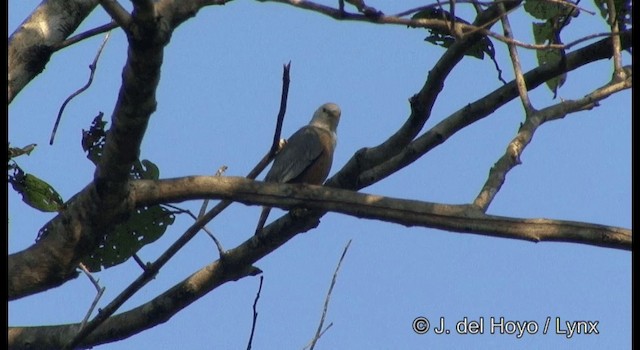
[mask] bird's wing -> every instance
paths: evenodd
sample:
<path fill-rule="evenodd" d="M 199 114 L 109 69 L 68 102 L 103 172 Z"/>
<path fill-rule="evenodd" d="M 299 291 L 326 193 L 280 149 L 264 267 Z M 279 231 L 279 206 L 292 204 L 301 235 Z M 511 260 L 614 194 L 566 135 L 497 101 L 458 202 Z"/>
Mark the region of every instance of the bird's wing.
<path fill-rule="evenodd" d="M 286 183 L 296 178 L 316 160 L 322 153 L 324 149 L 321 139 L 317 131 L 311 126 L 305 126 L 292 135 L 282 150 L 277 154 L 272 167 L 265 178 L 265 181 Z"/>

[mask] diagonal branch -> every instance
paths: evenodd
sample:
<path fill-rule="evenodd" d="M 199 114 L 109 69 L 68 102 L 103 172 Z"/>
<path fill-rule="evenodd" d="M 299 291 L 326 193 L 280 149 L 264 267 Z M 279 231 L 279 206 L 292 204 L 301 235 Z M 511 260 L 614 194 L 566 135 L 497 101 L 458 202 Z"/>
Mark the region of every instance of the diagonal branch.
<path fill-rule="evenodd" d="M 97 0 L 49 0 L 41 3 L 33 12 L 10 36 L 8 42 L 8 105 L 27 84 L 42 71 L 55 51 L 54 47 L 75 31 L 82 22 L 93 10 L 97 5 Z"/>
<path fill-rule="evenodd" d="M 567 100 L 533 113 L 522 123 L 518 132 L 514 139 L 508 145 L 505 153 L 490 170 L 488 178 L 481 191 L 472 204 L 485 212 L 501 188 L 505 181 L 507 173 L 516 166 L 520 164 L 520 157 L 525 148 L 531 141 L 537 128 L 546 122 L 564 117 L 569 114 L 593 108 L 598 105 L 598 102 L 622 90 L 631 88 L 632 84 L 631 78 L 621 82 L 612 82 L 594 91 L 582 98 L 577 100 Z"/>
<path fill-rule="evenodd" d="M 444 86 L 444 82 L 452 70 L 464 57 L 466 51 L 484 37 L 477 33 L 457 41 L 449 47 L 430 71 L 423 87 L 413 96 L 409 100 L 411 108 L 411 112 L 405 123 L 392 135 L 384 142 L 375 147 L 362 149 L 356 153 L 342 170 L 327 182 L 328 186 L 352 189 L 361 189 L 371 183 L 362 183 L 356 174 L 360 174 L 379 165 L 395 155 L 404 151 L 408 145 L 418 134 L 430 117 L 433 106 Z M 479 15 L 474 23 L 494 24 L 499 16 L 499 10 L 498 6 L 493 6 Z"/>
<path fill-rule="evenodd" d="M 332 279 L 329 289 L 326 296 L 322 314 L 321 319 L 316 332 L 309 346 L 309 350 L 313 350 L 317 342 L 324 332 L 323 331 L 323 327 L 328 307 L 331 297 L 332 292 L 336 282 L 339 270 L 350 245 L 352 241 L 351 238 L 347 243 L 339 260 L 334 273 Z"/>
<path fill-rule="evenodd" d="M 535 110 L 532 105 L 528 95 L 528 90 L 524 79 L 517 49 L 513 43 L 508 43 L 507 45 L 514 70 L 516 86 L 517 86 L 520 98 L 521 99 L 526 116 L 529 117 Z M 513 38 L 513 35 L 510 23 L 503 4 L 499 4 L 499 6 L 503 15 L 501 19 L 505 36 L 508 38 Z"/>
<path fill-rule="evenodd" d="M 467 126 L 492 114 L 499 108 L 519 96 L 515 80 L 505 85 L 466 106 L 449 116 L 412 142 L 401 152 L 384 163 L 362 173 L 356 182 L 364 187 L 379 181 L 384 178 L 407 166 L 434 148 L 443 143 L 450 137 Z M 534 89 L 548 80 L 560 74 L 577 69 L 594 61 L 611 58 L 611 37 L 587 46 L 568 54 L 565 64 L 547 64 L 536 68 L 524 74 L 526 85 L 529 90 Z M 623 48 L 631 47 L 631 30 L 621 36 Z M 343 171 L 348 174 L 351 169 L 343 169 L 333 177 L 344 176 Z"/>

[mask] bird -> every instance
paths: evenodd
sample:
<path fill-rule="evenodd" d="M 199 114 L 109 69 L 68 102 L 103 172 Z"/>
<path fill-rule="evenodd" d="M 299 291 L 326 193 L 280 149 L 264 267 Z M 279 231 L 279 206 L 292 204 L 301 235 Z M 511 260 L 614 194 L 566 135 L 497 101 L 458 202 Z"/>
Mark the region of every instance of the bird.
<path fill-rule="evenodd" d="M 276 155 L 271 168 L 265 177 L 264 181 L 282 183 L 301 183 L 317 185 L 321 185 L 327 177 L 330 171 L 337 142 L 337 128 L 341 114 L 341 108 L 336 103 L 325 103 L 315 111 L 310 122 L 294 133 L 288 140 L 284 146 Z M 261 232 L 272 207 L 263 207 L 255 232 L 256 236 Z"/>

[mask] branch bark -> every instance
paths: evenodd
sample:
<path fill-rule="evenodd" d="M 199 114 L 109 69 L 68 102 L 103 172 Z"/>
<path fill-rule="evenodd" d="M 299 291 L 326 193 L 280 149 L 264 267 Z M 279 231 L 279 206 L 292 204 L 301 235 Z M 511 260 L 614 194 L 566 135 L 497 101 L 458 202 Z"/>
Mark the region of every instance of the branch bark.
<path fill-rule="evenodd" d="M 49 0 L 42 2 L 26 20 L 10 36 L 8 42 L 8 104 L 12 101 L 27 84 L 44 69 L 54 51 L 53 47 L 60 43 L 76 30 L 80 24 L 97 5 L 98 0 Z"/>
<path fill-rule="evenodd" d="M 572 242 L 627 250 L 631 249 L 631 230 L 594 224 L 572 222 L 559 220 L 515 218 L 487 215 L 472 205 L 448 205 L 412 200 L 378 196 L 322 186 L 281 184 L 257 182 L 237 177 L 213 177 L 191 176 L 182 178 L 162 180 L 139 180 L 132 183 L 132 196 L 137 205 L 151 205 L 166 202 L 178 202 L 202 198 L 231 200 L 250 205 L 263 205 L 291 209 L 302 208 L 325 212 L 331 211 L 362 218 L 375 219 L 410 226 L 419 226 L 456 232 L 480 234 L 490 236 L 525 240 L 534 242 L 547 241 Z"/>
<path fill-rule="evenodd" d="M 543 219 L 522 219 L 487 215 L 469 205 L 447 205 L 377 196 L 330 188 L 323 186 L 281 184 L 252 181 L 244 178 L 202 176 L 163 180 L 140 180 L 132 182 L 132 193 L 139 205 L 171 201 L 182 201 L 197 198 L 235 199 L 243 203 L 276 206 L 287 209 L 296 208 L 309 208 L 309 210 L 294 210 L 267 226 L 259 236 L 253 236 L 235 248 L 227 251 L 223 261 L 218 260 L 206 266 L 150 301 L 126 312 L 110 317 L 78 345 L 85 347 L 93 346 L 122 339 L 164 322 L 199 298 L 222 284 L 256 274 L 253 264 L 279 247 L 299 233 L 307 231 L 317 225 L 320 216 L 328 210 L 364 218 L 378 219 L 410 226 L 420 226 L 506 238 L 520 239 L 534 242 L 553 241 L 580 243 L 630 250 L 632 243 L 632 230 L 601 225 L 567 221 Z M 10 327 L 9 332 L 9 344 L 11 348 L 22 349 L 28 344 L 36 348 L 58 348 L 66 344 L 77 332 L 79 324 L 40 327 Z"/>

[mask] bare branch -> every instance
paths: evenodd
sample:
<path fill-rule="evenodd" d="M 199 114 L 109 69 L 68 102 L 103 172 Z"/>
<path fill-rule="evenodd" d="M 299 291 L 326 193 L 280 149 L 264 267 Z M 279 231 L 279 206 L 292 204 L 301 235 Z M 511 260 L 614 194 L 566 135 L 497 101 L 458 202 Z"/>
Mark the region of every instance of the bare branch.
<path fill-rule="evenodd" d="M 98 280 L 95 279 L 91 273 L 86 267 L 83 263 L 79 263 L 79 267 L 85 274 L 89 279 L 96 289 L 97 293 L 87 313 L 80 326 L 81 330 L 86 324 L 97 304 L 103 294 L 105 290 L 105 287 L 101 287 Z"/>
<path fill-rule="evenodd" d="M 432 4 L 418 7 L 403 11 L 396 14 L 392 15 L 392 17 L 402 17 L 416 13 L 425 10 L 446 5 L 452 1 L 439 1 L 436 3 Z M 489 6 L 493 5 L 497 3 L 507 3 L 513 0 L 482 1 L 470 0 L 456 0 L 457 3 L 462 4 L 472 4 L 478 10 L 480 5 L 485 6 Z M 564 5 L 578 9 L 583 12 L 595 15 L 595 12 L 589 10 L 585 8 L 579 7 L 577 5 L 567 1 L 561 0 L 547 0 L 545 1 L 561 3 Z"/>
<path fill-rule="evenodd" d="M 111 17 L 123 30 L 128 31 L 133 20 L 131 16 L 126 9 L 115 0 L 99 0 L 100 4 Z"/>
<path fill-rule="evenodd" d="M 607 0 L 608 17 L 608 21 L 610 25 L 612 37 L 613 55 L 614 75 L 617 79 L 622 80 L 625 78 L 625 73 L 622 68 L 621 45 L 620 38 L 618 37 L 619 31 L 619 20 L 618 18 L 614 0 Z"/>
<path fill-rule="evenodd" d="M 539 126 L 548 121 L 562 118 L 568 114 L 592 108 L 598 105 L 598 102 L 608 97 L 612 94 L 632 87 L 631 78 L 623 82 L 611 83 L 604 87 L 600 88 L 581 99 L 574 101 L 565 101 L 533 113 L 529 116 L 521 126 L 516 136 L 508 145 L 505 153 L 490 170 L 488 179 L 480 192 L 474 201 L 473 205 L 485 212 L 505 182 L 507 173 L 516 166 L 521 164 L 520 157 L 526 147 L 531 141 L 535 132 Z"/>
<path fill-rule="evenodd" d="M 10 104 L 15 97 L 33 78 L 41 73 L 48 62 L 53 52 L 53 48 L 74 32 L 82 22 L 97 5 L 97 0 L 51 0 L 42 2 L 33 12 L 10 36 L 8 42 L 8 103 Z"/>
<path fill-rule="evenodd" d="M 223 265 L 220 260 L 210 264 L 147 303 L 124 313 L 111 317 L 83 342 L 83 346 L 91 346 L 127 337 L 164 322 L 203 295 L 227 282 L 261 273 L 251 265 L 281 246 L 298 234 L 311 229 L 329 205 L 335 210 L 338 205 L 342 213 L 351 213 L 359 217 L 381 217 L 393 215 L 412 217 L 414 221 L 402 223 L 406 225 L 418 224 L 420 220 L 425 222 L 431 220 L 430 227 L 466 232 L 470 229 L 485 230 L 486 234 L 499 237 L 524 239 L 536 242 L 541 241 L 601 241 L 603 245 L 627 250 L 631 249 L 632 231 L 619 228 L 566 221 L 542 219 L 519 219 L 485 215 L 471 206 L 451 206 L 403 200 L 392 205 L 395 200 L 377 196 L 371 196 L 342 190 L 346 197 L 359 198 L 359 201 L 351 202 L 336 201 L 336 190 L 321 186 L 274 184 L 250 181 L 242 178 L 194 177 L 181 179 L 152 181 L 141 180 L 134 182 L 135 192 L 138 197 L 153 198 L 150 186 L 175 187 L 181 180 L 195 191 L 212 196 L 213 189 L 236 194 L 240 201 L 257 204 L 280 205 L 294 197 L 299 200 L 288 203 L 293 206 L 325 208 L 296 214 L 292 212 L 266 227 L 261 236 L 253 236 L 237 247 L 226 252 Z M 62 339 L 72 331 L 78 328 L 74 325 L 41 327 L 14 327 L 9 329 L 9 345 L 26 343 L 51 345 L 51 341 Z M 259 201 L 256 197 L 242 199 L 238 193 L 244 188 L 248 196 L 261 196 Z M 277 200 L 267 198 L 278 192 L 282 195 Z M 151 311 L 154 316 L 152 320 L 146 317 Z M 267 191 L 269 196 L 259 195 Z M 288 187 L 279 191 L 279 186 Z M 365 212 L 367 207 L 374 211 Z M 390 211 L 394 205 L 400 206 Z"/>
<path fill-rule="evenodd" d="M 254 178 L 273 160 L 278 151 L 284 146 L 280 137 L 286 111 L 290 81 L 290 71 L 291 61 L 289 63 L 283 66 L 283 70 L 281 99 L 279 111 L 277 117 L 273 140 L 269 151 L 265 157 L 260 161 L 258 167 L 260 167 L 259 172 L 255 174 Z M 255 234 L 258 234 L 262 229 L 267 219 L 270 212 L 270 208 L 264 207 L 256 225 Z M 249 175 L 253 175 L 253 171 L 252 173 Z"/>
<path fill-rule="evenodd" d="M 255 330 L 258 315 L 257 308 L 257 304 L 260 297 L 264 277 L 262 274 L 260 277 L 259 287 L 253 304 L 253 314 L 251 331 L 247 347 L 247 350 L 251 350 L 252 342 Z"/>
<path fill-rule="evenodd" d="M 132 257 L 134 260 L 139 266 L 143 271 L 146 271 L 147 267 L 145 263 L 140 259 L 136 253 L 135 252 L 132 256 Z"/>
<path fill-rule="evenodd" d="M 106 44 L 110 37 L 110 32 L 105 35 L 105 36 L 99 48 L 93 61 L 89 66 L 90 71 L 90 75 L 88 80 L 86 84 L 68 97 L 63 103 L 59 111 L 51 134 L 49 145 L 53 144 L 57 129 L 63 113 L 66 106 L 71 100 L 80 94 L 85 91 L 91 86 L 97 67 L 97 63 Z"/>
<path fill-rule="evenodd" d="M 336 282 L 339 270 L 350 245 L 352 240 L 350 239 L 347 243 L 345 247 L 339 260 L 334 273 L 332 279 L 329 289 L 326 296 L 322 314 L 316 333 L 313 338 L 309 347 L 312 350 L 314 349 L 317 342 L 323 333 L 323 326 L 326 315 L 332 292 Z"/>
<path fill-rule="evenodd" d="M 498 237 L 519 239 L 537 242 L 542 241 L 557 241 L 579 243 L 622 249 L 631 249 L 631 230 L 599 225 L 555 220 L 509 218 L 486 215 L 473 205 L 446 205 L 420 201 L 371 195 L 323 186 L 258 182 L 239 177 L 221 177 L 191 176 L 187 177 L 163 180 L 137 180 L 132 183 L 132 195 L 138 206 L 155 204 L 159 202 L 177 202 L 201 198 L 212 198 L 237 201 L 246 204 L 270 206 L 284 209 L 305 208 L 315 212 L 311 213 L 290 213 L 265 228 L 260 235 L 275 230 L 277 226 L 268 229 L 282 219 L 313 218 L 313 222 L 305 223 L 305 227 L 317 224 L 316 217 L 327 211 L 336 212 L 362 218 L 377 219 L 409 226 L 420 226 L 456 232 L 466 232 Z"/>
<path fill-rule="evenodd" d="M 411 113 L 403 125 L 383 143 L 374 147 L 359 150 L 349 161 L 345 167 L 332 178 L 327 181 L 328 186 L 350 189 L 359 189 L 371 184 L 367 179 L 355 174 L 362 174 L 384 163 L 407 150 L 407 146 L 419 133 L 429 118 L 434 104 L 444 86 L 444 82 L 451 71 L 463 58 L 468 49 L 482 39 L 482 34 L 475 33 L 457 41 L 450 46 L 430 71 L 424 85 L 419 92 L 410 98 Z M 499 17 L 498 8 L 494 6 L 478 16 L 474 23 L 495 23 Z"/>
<path fill-rule="evenodd" d="M 102 33 L 109 32 L 113 29 L 118 27 L 118 24 L 113 21 L 103 25 L 86 31 L 63 41 L 52 46 L 52 51 L 58 51 L 62 49 L 77 43 L 81 41 Z"/>
<path fill-rule="evenodd" d="M 210 201 L 206 199 L 204 200 L 199 212 L 198 217 L 202 217 L 205 213 L 209 202 Z M 224 173 L 228 168 L 226 165 L 222 165 L 216 172 L 214 176 L 222 176 Z M 195 216 L 194 219 L 196 219 Z"/>
<path fill-rule="evenodd" d="M 219 256 L 223 256 L 225 251 L 221 243 L 206 226 L 203 226 L 202 229 L 214 242 L 218 251 Z M 170 204 L 165 203 L 162 205 L 173 208 L 178 213 L 184 213 L 190 216 L 194 221 L 203 216 L 206 213 L 202 212 L 197 216 L 195 215 L 189 210 L 186 210 Z M 218 176 L 217 174 L 214 176 Z"/>
<path fill-rule="evenodd" d="M 511 43 L 507 44 L 514 71 L 516 84 L 527 118 L 535 111 L 529 99 L 527 87 L 523 75 L 516 46 Z M 503 13 L 501 20 L 506 38 L 513 38 L 513 35 L 509 20 L 504 7 L 502 3 L 498 5 Z"/>

